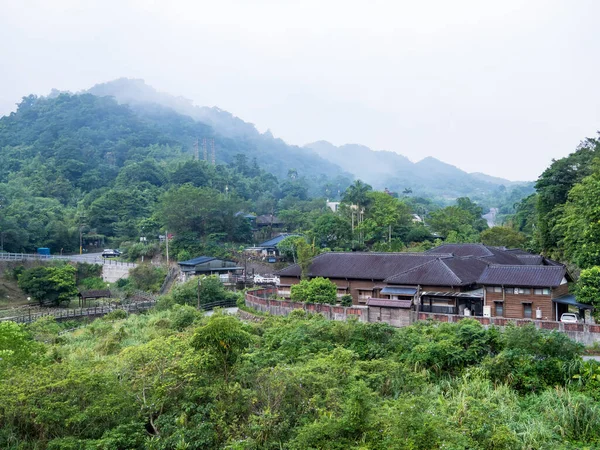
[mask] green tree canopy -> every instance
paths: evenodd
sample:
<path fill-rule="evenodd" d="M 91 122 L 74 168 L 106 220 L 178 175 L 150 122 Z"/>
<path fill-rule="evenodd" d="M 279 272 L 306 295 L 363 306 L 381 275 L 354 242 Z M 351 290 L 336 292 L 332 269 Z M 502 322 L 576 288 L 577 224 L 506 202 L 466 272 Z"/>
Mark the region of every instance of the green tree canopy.
<path fill-rule="evenodd" d="M 491 246 L 504 246 L 510 248 L 523 248 L 527 242 L 527 238 L 524 234 L 517 231 L 510 227 L 504 226 L 498 226 L 487 229 L 481 232 L 480 237 L 482 243 Z"/>

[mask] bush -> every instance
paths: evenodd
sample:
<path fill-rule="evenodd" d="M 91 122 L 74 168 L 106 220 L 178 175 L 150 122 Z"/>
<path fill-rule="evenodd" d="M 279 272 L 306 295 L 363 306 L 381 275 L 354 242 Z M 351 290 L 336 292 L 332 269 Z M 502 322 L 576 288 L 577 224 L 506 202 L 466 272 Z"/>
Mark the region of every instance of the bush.
<path fill-rule="evenodd" d="M 89 277 L 91 278 L 87 278 L 80 280 L 79 285 L 81 288 L 89 290 L 98 289 L 106 289 L 106 284 L 107 284 L 102 278 L 96 277 Z"/>
<path fill-rule="evenodd" d="M 351 295 L 347 294 L 346 294 L 342 296 L 340 300 L 341 305 L 347 307 L 352 306 L 353 302 L 353 299 Z"/>
<path fill-rule="evenodd" d="M 144 265 L 139 265 L 130 271 L 129 275 L 130 281 L 136 289 L 152 292 L 158 292 L 166 276 L 166 273 L 164 269 L 159 267 L 155 267 L 149 264 L 142 264 Z"/>
<path fill-rule="evenodd" d="M 176 330 L 181 331 L 191 325 L 197 320 L 203 317 L 203 314 L 194 308 L 190 306 L 186 305 L 174 305 L 172 315 L 172 322 L 173 326 Z"/>
<path fill-rule="evenodd" d="M 319 303 L 324 303 L 333 304 L 337 303 L 337 286 L 328 279 L 322 277 L 318 277 L 309 281 L 305 280 L 301 280 L 298 284 L 291 286 L 291 299 L 298 302 Z"/>
<path fill-rule="evenodd" d="M 127 312 L 124 310 L 120 309 L 116 309 L 103 316 L 102 320 L 107 321 L 112 321 L 125 319 L 127 316 Z"/>

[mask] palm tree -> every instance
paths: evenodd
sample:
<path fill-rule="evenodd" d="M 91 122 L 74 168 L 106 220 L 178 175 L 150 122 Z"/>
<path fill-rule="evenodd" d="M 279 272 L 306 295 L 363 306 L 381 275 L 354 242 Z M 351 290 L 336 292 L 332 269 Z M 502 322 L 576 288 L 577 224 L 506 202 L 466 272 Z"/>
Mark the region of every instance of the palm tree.
<path fill-rule="evenodd" d="M 368 192 L 372 191 L 372 187 L 368 184 L 365 183 L 360 180 L 356 180 L 353 184 L 348 187 L 345 192 L 342 199 L 344 202 L 356 205 L 359 211 L 368 204 L 369 200 L 367 196 Z"/>

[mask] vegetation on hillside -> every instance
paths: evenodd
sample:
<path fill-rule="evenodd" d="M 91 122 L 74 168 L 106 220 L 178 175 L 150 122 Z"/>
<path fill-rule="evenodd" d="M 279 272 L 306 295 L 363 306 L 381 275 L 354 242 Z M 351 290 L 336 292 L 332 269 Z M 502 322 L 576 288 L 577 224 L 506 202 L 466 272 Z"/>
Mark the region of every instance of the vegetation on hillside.
<path fill-rule="evenodd" d="M 592 448 L 600 444 L 599 364 L 580 360 L 581 347 L 562 334 L 537 331 L 530 327 L 508 328 L 503 334 L 466 319 L 457 324 L 423 323 L 398 330 L 383 324 L 331 321 L 299 311 L 286 318 L 268 318 L 259 324 L 249 324 L 218 313 L 207 319 L 190 307 L 179 307 L 124 319 L 97 320 L 85 328 L 57 337 L 58 329 L 47 320 L 29 327 L 8 323 L 0 323 L 0 447 L 7 449 L 131 449 L 216 448 L 239 449 L 308 449 L 312 448 L 367 449 L 409 448 L 413 449 L 458 448 L 501 449 L 528 448 Z"/>

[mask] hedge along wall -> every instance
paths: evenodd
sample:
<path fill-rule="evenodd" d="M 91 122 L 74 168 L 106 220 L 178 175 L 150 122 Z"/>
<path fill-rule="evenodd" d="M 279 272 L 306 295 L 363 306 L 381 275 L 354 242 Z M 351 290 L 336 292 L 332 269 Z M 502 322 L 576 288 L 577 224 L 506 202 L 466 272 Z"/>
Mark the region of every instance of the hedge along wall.
<path fill-rule="evenodd" d="M 262 312 L 267 312 L 273 315 L 285 316 L 297 309 L 305 310 L 308 312 L 322 314 L 326 319 L 344 321 L 351 317 L 356 317 L 359 321 L 368 322 L 368 307 L 364 306 L 357 306 L 347 307 L 324 304 L 317 304 L 267 299 L 266 296 L 277 291 L 275 290 L 262 289 L 255 291 L 250 291 L 245 294 L 245 305 Z"/>

